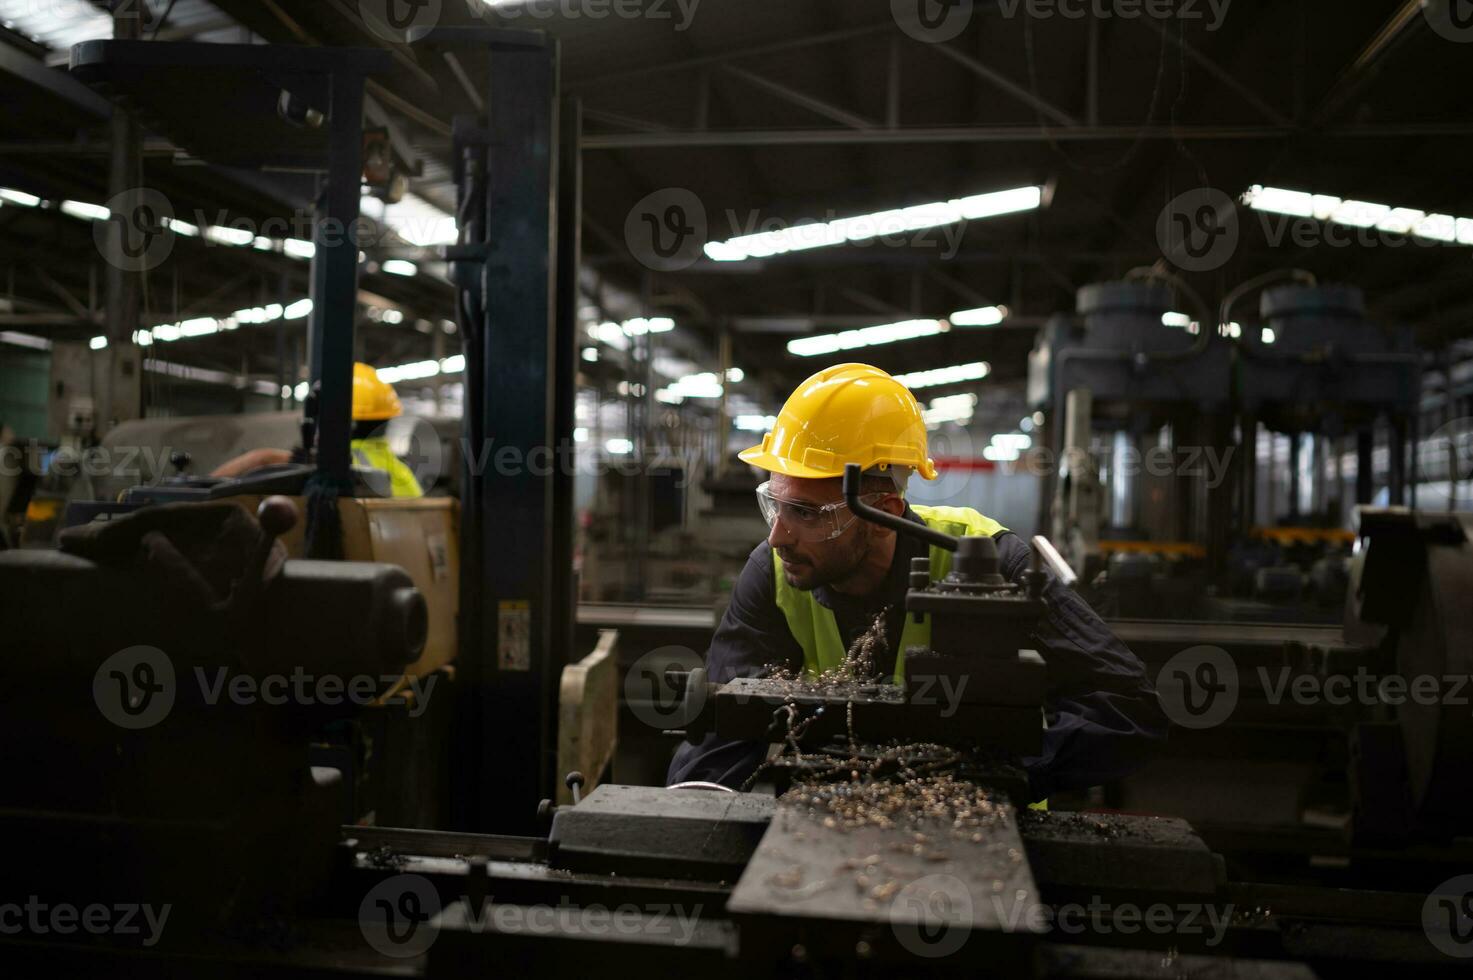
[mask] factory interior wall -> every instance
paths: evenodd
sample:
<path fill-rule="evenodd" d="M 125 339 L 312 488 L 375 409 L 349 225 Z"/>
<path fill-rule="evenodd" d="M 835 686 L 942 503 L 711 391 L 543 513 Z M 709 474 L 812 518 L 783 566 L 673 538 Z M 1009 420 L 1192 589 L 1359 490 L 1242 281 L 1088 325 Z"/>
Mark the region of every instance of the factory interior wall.
<path fill-rule="evenodd" d="M 44 439 L 47 434 L 47 392 L 49 380 L 50 357 L 48 353 L 0 344 L 0 420 L 9 425 L 20 439 Z"/>

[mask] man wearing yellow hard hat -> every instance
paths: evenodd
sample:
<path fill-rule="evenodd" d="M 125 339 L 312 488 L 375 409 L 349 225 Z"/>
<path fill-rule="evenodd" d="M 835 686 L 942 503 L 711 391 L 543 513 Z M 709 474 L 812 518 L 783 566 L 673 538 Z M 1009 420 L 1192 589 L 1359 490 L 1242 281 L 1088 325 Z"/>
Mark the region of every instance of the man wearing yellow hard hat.
<path fill-rule="evenodd" d="M 353 428 L 350 449 L 354 468 L 376 495 L 387 497 L 421 497 L 423 491 L 413 471 L 394 454 L 388 444 L 385 422 L 402 414 L 402 405 L 392 386 L 380 378 L 372 366 L 359 362 L 354 365 L 352 409 Z M 235 457 L 215 469 L 211 476 L 236 478 L 267 466 L 288 464 L 292 459 L 291 451 L 275 448 L 259 448 Z"/>
<path fill-rule="evenodd" d="M 909 505 L 904 497 L 911 475 L 935 479 L 922 412 L 911 392 L 887 373 L 867 364 L 842 364 L 813 374 L 792 393 L 761 443 L 740 453 L 740 459 L 772 474 L 757 490 L 758 504 L 772 531 L 748 558 L 706 656 L 709 680 L 721 683 L 738 676 L 759 676 L 778 666 L 815 675 L 838 666 L 850 645 L 880 617 L 885 623 L 884 659 L 876 665 L 883 676 L 901 677 L 908 621 L 904 608 L 911 558 L 928 556 L 927 543 L 855 516 L 844 503 L 840 480 L 846 463 L 863 467 L 862 498 L 872 506 L 953 535 L 986 535 L 995 538 L 1004 575 L 1018 582 L 1029 566 L 1030 546 L 999 523 L 970 508 Z M 1052 578 L 1045 590 L 1050 610 L 1035 635 L 1048 668 L 1047 726 L 1041 756 L 1023 761 L 1036 800 L 1058 789 L 1082 789 L 1121 777 L 1142 763 L 1165 735 L 1168 722 L 1140 661 L 1077 595 Z M 699 743 L 682 745 L 672 761 L 667 783 L 703 780 L 739 787 L 759 766 L 766 746 L 753 742 L 720 741 L 713 733 Z M 945 573 L 932 563 L 933 577 Z"/>
<path fill-rule="evenodd" d="M 354 466 L 373 490 L 381 496 L 404 497 L 421 497 L 423 491 L 413 471 L 391 451 L 387 437 L 385 422 L 402 414 L 402 405 L 393 387 L 379 377 L 375 369 L 365 363 L 354 363 L 352 419 L 353 427 L 350 449 Z"/>

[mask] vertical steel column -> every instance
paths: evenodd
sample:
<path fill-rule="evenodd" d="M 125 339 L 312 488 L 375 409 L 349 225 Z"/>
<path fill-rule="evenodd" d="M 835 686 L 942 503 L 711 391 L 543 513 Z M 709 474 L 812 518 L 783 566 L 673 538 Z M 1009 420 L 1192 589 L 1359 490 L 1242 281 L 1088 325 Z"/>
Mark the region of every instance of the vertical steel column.
<path fill-rule="evenodd" d="M 105 286 L 107 348 L 97 357 L 103 369 L 102 397 L 95 400 L 95 432 L 100 438 L 117 423 L 141 417 L 143 362 L 133 336 L 140 322 L 140 273 L 126 267 L 121 250 L 126 234 L 121 223 L 111 221 L 107 229 L 110 240 Z M 111 139 L 108 194 L 109 200 L 142 187 L 142 131 L 129 105 L 115 105 L 111 119 Z M 130 2 L 113 3 L 113 38 L 136 41 L 142 35 L 142 11 Z"/>
<path fill-rule="evenodd" d="M 1370 504 L 1374 493 L 1374 475 L 1373 471 L 1375 434 L 1374 423 L 1357 431 L 1356 436 L 1357 467 L 1356 474 L 1356 492 L 1355 501 L 1357 505 Z"/>
<path fill-rule="evenodd" d="M 1408 422 L 1406 416 L 1396 416 L 1391 419 L 1388 434 L 1388 505 L 1393 506 L 1401 506 L 1405 504 L 1407 434 Z"/>
<path fill-rule="evenodd" d="M 567 98 L 562 107 L 557 164 L 555 326 L 554 364 L 551 380 L 553 403 L 553 444 L 556 448 L 552 478 L 552 590 L 548 604 L 552 630 L 552 652 L 558 665 L 577 659 L 573 646 L 577 596 L 572 560 L 575 534 L 574 495 L 576 384 L 580 340 L 578 335 L 579 275 L 581 260 L 581 142 L 582 120 L 581 102 Z M 553 773 L 555 779 L 565 774 Z"/>
<path fill-rule="evenodd" d="M 553 616 L 572 617 L 554 589 L 555 570 L 571 563 L 571 555 L 556 550 L 571 539 L 554 531 L 555 523 L 569 520 L 554 509 L 554 482 L 545 468 L 557 446 L 554 387 L 561 372 L 555 329 L 556 209 L 559 128 L 556 43 L 549 40 L 544 48 L 492 51 L 486 99 L 484 243 L 487 247 L 479 376 L 466 381 L 481 388 L 479 400 L 485 444 L 469 447 L 475 458 L 490 462 L 471 504 L 478 512 L 480 591 L 464 598 L 480 605 L 481 635 L 472 639 L 479 713 L 475 736 L 480 760 L 470 788 L 476 795 L 475 830 L 523 833 L 533 831 L 538 800 L 552 796 L 557 684 L 568 650 L 554 647 Z"/>
<path fill-rule="evenodd" d="M 362 160 L 363 77 L 353 72 L 334 72 L 330 82 L 329 176 L 320 196 L 314 220 L 310 294 L 313 304 L 309 322 L 311 385 L 318 386 L 318 471 L 334 481 L 347 481 L 350 471 L 351 398 L 354 354 L 353 338 L 357 288 L 358 246 L 353 234 L 359 215 Z"/>

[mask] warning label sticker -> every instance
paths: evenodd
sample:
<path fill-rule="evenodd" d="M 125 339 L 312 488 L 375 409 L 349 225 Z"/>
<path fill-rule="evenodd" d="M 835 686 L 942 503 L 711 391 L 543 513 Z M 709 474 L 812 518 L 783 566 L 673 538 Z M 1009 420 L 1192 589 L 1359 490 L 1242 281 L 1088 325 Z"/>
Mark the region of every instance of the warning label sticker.
<path fill-rule="evenodd" d="M 498 666 L 500 670 L 530 671 L 531 622 L 530 600 L 499 600 L 498 605 Z"/>

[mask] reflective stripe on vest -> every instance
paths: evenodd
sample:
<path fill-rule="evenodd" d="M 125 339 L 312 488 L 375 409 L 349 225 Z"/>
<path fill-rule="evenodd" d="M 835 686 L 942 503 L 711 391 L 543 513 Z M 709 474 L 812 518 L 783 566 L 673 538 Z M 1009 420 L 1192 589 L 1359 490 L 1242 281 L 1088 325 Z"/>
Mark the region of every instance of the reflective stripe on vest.
<path fill-rule="evenodd" d="M 774 550 L 772 554 L 775 578 L 775 601 L 785 618 L 790 632 L 803 651 L 805 675 L 815 676 L 838 668 L 843 661 L 846 650 L 832 610 L 817 601 L 812 591 L 800 590 L 788 584 L 782 571 L 781 559 Z M 955 536 L 994 536 L 1006 530 L 1002 525 L 970 508 L 913 505 L 912 509 L 927 526 Z M 913 616 L 906 613 L 895 664 L 895 683 L 904 683 L 904 654 L 907 648 L 930 645 L 930 617 L 925 614 L 918 623 Z M 936 581 L 944 577 L 950 569 L 952 552 L 934 545 L 929 548 L 931 581 Z"/>

